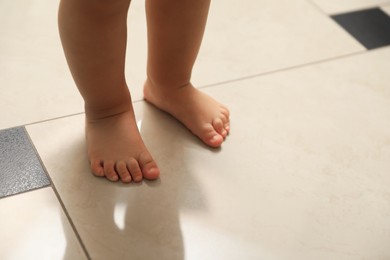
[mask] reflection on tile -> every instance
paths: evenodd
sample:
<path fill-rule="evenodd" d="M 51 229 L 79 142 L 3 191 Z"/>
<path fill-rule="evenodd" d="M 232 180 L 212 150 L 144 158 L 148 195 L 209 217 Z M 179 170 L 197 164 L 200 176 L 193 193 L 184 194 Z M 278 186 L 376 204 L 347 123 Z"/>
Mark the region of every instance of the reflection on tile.
<path fill-rule="evenodd" d="M 88 170 L 83 139 L 83 117 L 79 116 L 28 126 L 28 130 L 88 251 L 93 259 L 317 259 L 389 259 L 390 227 L 390 185 L 390 97 L 389 82 L 390 48 L 382 48 L 361 55 L 210 88 L 205 90 L 230 107 L 232 116 L 232 132 L 221 150 L 207 149 L 175 120 L 144 103 L 137 103 L 135 109 L 141 124 L 141 134 L 162 170 L 161 179 L 155 182 L 144 182 L 138 185 L 113 184 L 100 178 L 92 177 Z"/>
<path fill-rule="evenodd" d="M 0 259 L 4 260 L 25 259 L 43 259 L 47 260 L 58 259 L 68 260 L 79 259 L 86 259 L 85 255 L 77 240 L 77 239 L 51 188 L 45 188 L 16 196 L 0 199 L 0 214 L 1 218 L 0 225 L 1 234 L 0 239 Z"/>
<path fill-rule="evenodd" d="M 332 16 L 332 18 L 354 37 L 368 49 L 371 49 L 385 46 L 390 45 L 390 16 L 380 9 L 376 8 L 374 9 L 370 9 L 348 13 Z"/>
<path fill-rule="evenodd" d="M 273 1 L 253 0 L 242 3 L 231 0 L 213 1 L 205 37 L 193 75 L 195 85 L 200 86 L 233 79 L 249 75 L 275 70 L 364 50 L 357 42 L 305 0 L 290 1 L 286 0 Z M 0 88 L 1 96 L 0 109 L 9 111 L 1 116 L 0 129 L 81 112 L 83 111 L 83 103 L 68 70 L 58 36 L 56 19 L 58 1 L 44 0 L 22 0 L 18 1 L 1 1 L 0 6 L 0 31 L 2 36 L 0 40 Z M 142 86 L 145 78 L 146 56 L 146 27 L 143 1 L 133 1 L 128 15 L 128 45 L 126 71 L 127 80 L 134 100 L 142 100 Z"/>
<path fill-rule="evenodd" d="M 179 126 L 165 114 L 155 112 L 153 108 L 142 103 L 135 106 L 138 113 L 137 118 L 142 118 L 141 129 L 145 141 L 156 154 L 156 159 L 167 164 L 162 166 L 165 173 L 164 178 L 155 182 L 146 182 L 139 185 L 130 185 L 112 184 L 103 179 L 92 177 L 89 171 L 85 153 L 83 137 L 83 117 L 79 116 L 27 127 L 34 136 L 34 140 L 37 144 L 41 143 L 43 134 L 48 134 L 46 143 L 54 142 L 56 147 L 61 147 L 61 151 L 54 151 L 52 146 L 40 145 L 39 151 L 49 157 L 47 161 L 55 183 L 64 183 L 58 186 L 58 190 L 80 235 L 93 259 L 182 259 L 185 253 L 180 225 L 180 215 L 179 208 L 183 206 L 202 211 L 205 206 L 199 188 L 182 163 L 185 158 L 179 158 L 183 141 L 170 135 L 170 139 L 162 138 L 160 143 L 151 142 L 159 134 L 150 130 L 157 122 L 161 131 L 168 131 L 188 141 L 189 135 L 186 130 Z M 190 139 L 191 146 L 196 150 L 200 142 Z M 67 160 L 61 161 L 55 159 L 60 153 Z M 61 176 L 56 173 L 65 171 L 69 173 Z M 165 117 L 165 122 L 160 123 L 161 117 Z M 38 129 L 45 131 L 40 134 L 37 133 Z M 58 125 L 62 125 L 63 129 L 58 129 Z M 64 146 L 65 137 L 68 145 Z M 81 195 L 81 190 L 87 193 Z M 175 161 L 167 160 L 172 157 Z M 174 151 L 175 147 L 179 149 Z"/>
<path fill-rule="evenodd" d="M 349 12 L 357 10 L 370 8 L 379 6 L 379 5 L 390 2 L 387 0 L 341 0 L 343 1 L 335 0 L 310 0 L 316 3 L 320 8 L 329 14 L 332 14 Z"/>
<path fill-rule="evenodd" d="M 25 131 L 24 127 L 18 127 L 4 130 L 0 130 L 0 198 L 6 196 L 12 195 L 34 189 L 44 187 L 50 185 L 50 182 L 44 171 L 32 145 Z"/>

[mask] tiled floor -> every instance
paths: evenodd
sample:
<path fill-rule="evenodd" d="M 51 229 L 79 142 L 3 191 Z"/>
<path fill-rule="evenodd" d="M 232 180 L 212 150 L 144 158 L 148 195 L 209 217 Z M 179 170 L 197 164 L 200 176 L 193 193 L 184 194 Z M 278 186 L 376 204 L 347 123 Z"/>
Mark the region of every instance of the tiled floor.
<path fill-rule="evenodd" d="M 390 16 L 383 10 L 379 8 L 371 8 L 373 9 L 368 9 L 332 16 L 334 20 L 338 23 L 347 31 L 353 36 L 363 45 L 368 49 L 373 49 L 390 45 Z"/>
<path fill-rule="evenodd" d="M 142 1 L 133 1 L 129 19 L 129 45 L 127 73 L 135 103 L 136 114 L 143 138 L 162 170 L 159 181 L 126 185 L 92 177 L 88 169 L 84 144 L 82 103 L 66 66 L 56 30 L 56 1 L 42 0 L 0 1 L 0 110 L 0 181 L 0 259 L 255 259 L 390 259 L 390 45 L 368 49 L 337 23 L 332 16 L 376 7 L 390 14 L 390 1 L 250 0 L 242 2 L 230 0 L 213 1 L 206 35 L 194 73 L 194 82 L 206 92 L 231 108 L 232 132 L 220 150 L 207 149 L 178 122 L 144 102 L 141 93 L 145 62 L 145 25 Z M 38 174 L 41 182 L 32 188 L 31 184 L 38 179 L 32 174 Z"/>

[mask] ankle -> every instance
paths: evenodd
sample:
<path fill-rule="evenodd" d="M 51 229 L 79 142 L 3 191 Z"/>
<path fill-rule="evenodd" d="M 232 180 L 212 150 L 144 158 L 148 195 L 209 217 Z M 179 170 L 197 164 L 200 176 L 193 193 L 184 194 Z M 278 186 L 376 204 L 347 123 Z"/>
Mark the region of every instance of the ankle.
<path fill-rule="evenodd" d="M 146 85 L 148 89 L 149 88 L 154 91 L 168 92 L 177 90 L 185 87 L 192 86 L 190 80 L 157 80 L 152 77 L 148 75 L 148 76 L 145 82 L 145 87 Z"/>
<path fill-rule="evenodd" d="M 90 105 L 86 103 L 85 106 L 85 111 L 86 117 L 88 121 L 92 121 L 110 117 L 128 112 L 133 110 L 131 99 L 126 101 L 126 100 L 110 105 L 111 104 Z"/>

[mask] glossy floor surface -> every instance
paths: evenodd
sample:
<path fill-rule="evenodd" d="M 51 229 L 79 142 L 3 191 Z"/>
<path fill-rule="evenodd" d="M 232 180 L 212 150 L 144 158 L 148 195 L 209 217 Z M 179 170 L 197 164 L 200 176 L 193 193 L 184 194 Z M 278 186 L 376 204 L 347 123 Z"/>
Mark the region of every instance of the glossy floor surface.
<path fill-rule="evenodd" d="M 1 112 L 0 137 L 12 143 L 13 138 L 7 136 L 14 128 L 27 135 L 33 146 L 28 146 L 50 181 L 39 188 L 19 190 L 13 195 L 5 194 L 0 199 L 0 259 L 168 259 L 172 260 L 213 259 L 281 259 L 390 259 L 390 46 L 368 49 L 339 25 L 331 16 L 337 14 L 375 8 L 390 14 L 390 1 L 254 0 L 243 1 L 217 0 L 212 3 L 206 34 L 193 75 L 193 83 L 231 109 L 231 133 L 220 150 L 207 148 L 174 119 L 144 102 L 141 88 L 145 75 L 146 37 L 143 1 L 133 0 L 129 16 L 129 35 L 126 74 L 133 97 L 137 120 L 143 139 L 159 165 L 162 173 L 158 181 L 127 185 L 93 177 L 89 171 L 85 152 L 83 104 L 67 68 L 57 33 L 56 20 L 57 1 L 45 0 L 0 1 L 0 106 Z M 21 163 L 15 159 L 14 164 L 0 169 L 0 180 L 7 178 Z M 0 145 L 1 161 L 9 154 L 10 146 Z M 18 187 L 28 186 L 23 179 Z"/>

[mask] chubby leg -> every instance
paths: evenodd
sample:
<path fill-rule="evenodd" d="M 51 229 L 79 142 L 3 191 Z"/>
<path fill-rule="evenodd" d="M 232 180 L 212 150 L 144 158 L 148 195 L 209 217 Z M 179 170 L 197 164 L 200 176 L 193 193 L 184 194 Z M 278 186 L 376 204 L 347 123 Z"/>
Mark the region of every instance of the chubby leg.
<path fill-rule="evenodd" d="M 209 146 L 214 147 L 220 146 L 230 130 L 229 123 L 229 112 L 227 108 L 212 98 L 193 87 L 190 81 L 193 66 L 199 50 L 203 36 L 210 4 L 210 0 L 146 0 L 146 5 L 148 32 L 148 63 L 147 72 L 148 76 L 144 88 L 144 95 L 145 99 L 159 108 L 169 113 L 184 124 L 189 130 Z"/>
<path fill-rule="evenodd" d="M 146 148 L 142 140 L 136 124 L 130 94 L 125 80 L 124 71 L 127 32 L 126 23 L 127 13 L 131 0 L 61 0 L 59 12 L 59 27 L 61 39 L 70 70 L 77 86 L 85 102 L 87 148 L 92 172 L 97 176 L 103 176 L 112 181 L 122 180 L 123 182 L 140 181 L 144 178 L 155 179 L 159 177 L 159 169 Z"/>

